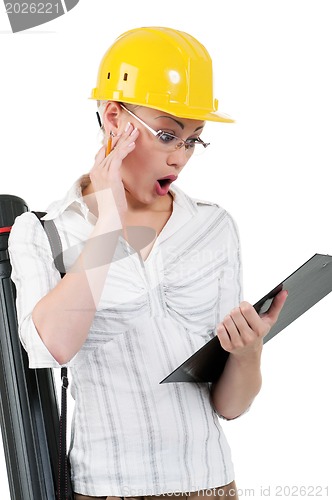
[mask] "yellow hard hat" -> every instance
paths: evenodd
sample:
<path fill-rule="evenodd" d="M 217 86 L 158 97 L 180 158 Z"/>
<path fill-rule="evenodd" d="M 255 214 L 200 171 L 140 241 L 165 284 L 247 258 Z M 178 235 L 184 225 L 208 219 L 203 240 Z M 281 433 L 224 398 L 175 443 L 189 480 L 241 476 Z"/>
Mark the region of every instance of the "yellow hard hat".
<path fill-rule="evenodd" d="M 92 90 L 91 99 L 102 100 L 110 100 L 144 106 L 160 110 L 178 117 L 207 121 L 224 122 L 233 122 L 232 118 L 218 112 L 218 100 L 213 97 L 213 83 L 212 62 L 209 54 L 203 45 L 190 35 L 184 32 L 164 27 L 144 27 L 128 31 L 118 37 L 105 54 L 100 64 L 96 88 Z"/>

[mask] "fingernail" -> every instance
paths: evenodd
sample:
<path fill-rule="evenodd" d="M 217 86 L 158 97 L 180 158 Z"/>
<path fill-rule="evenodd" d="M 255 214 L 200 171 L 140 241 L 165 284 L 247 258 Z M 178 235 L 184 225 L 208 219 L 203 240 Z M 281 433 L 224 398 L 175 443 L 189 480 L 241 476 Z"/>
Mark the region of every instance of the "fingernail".
<path fill-rule="evenodd" d="M 130 136 L 134 135 L 137 130 L 137 128 L 134 128 L 130 135 Z"/>
<path fill-rule="evenodd" d="M 125 132 L 127 132 L 130 126 L 130 122 L 128 122 L 125 128 Z"/>

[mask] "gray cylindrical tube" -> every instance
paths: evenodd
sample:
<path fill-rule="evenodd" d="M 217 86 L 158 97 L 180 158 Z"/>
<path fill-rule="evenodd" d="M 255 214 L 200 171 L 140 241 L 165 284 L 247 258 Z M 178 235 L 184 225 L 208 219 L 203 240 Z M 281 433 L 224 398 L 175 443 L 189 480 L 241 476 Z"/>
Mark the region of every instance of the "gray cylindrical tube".
<path fill-rule="evenodd" d="M 0 195 L 0 370 L 0 419 L 8 477 L 9 486 L 12 500 L 54 500 L 56 496 L 56 484 L 58 461 L 59 412 L 52 369 L 29 369 L 27 356 L 19 341 L 15 306 L 16 294 L 14 285 L 10 278 L 11 268 L 8 252 L 8 239 L 11 227 L 16 217 L 24 212 L 28 211 L 28 206 L 21 198 L 10 195 Z"/>

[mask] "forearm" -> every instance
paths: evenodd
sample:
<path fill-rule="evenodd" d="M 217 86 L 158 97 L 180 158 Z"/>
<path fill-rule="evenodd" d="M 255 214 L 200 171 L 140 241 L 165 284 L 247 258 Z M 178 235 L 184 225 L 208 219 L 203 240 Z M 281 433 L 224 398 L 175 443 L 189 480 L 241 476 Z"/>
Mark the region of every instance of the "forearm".
<path fill-rule="evenodd" d="M 211 401 L 218 414 L 228 419 L 236 418 L 248 408 L 260 390 L 262 381 L 260 366 L 262 347 L 247 355 L 240 357 L 230 354 L 223 372 L 219 380 L 212 385 L 211 390 Z"/>
<path fill-rule="evenodd" d="M 42 340 L 55 359 L 61 364 L 68 362 L 79 350 L 85 341 L 92 323 L 103 289 L 117 240 L 117 230 L 121 229 L 121 224 L 117 216 L 111 216 L 106 220 L 98 220 L 80 255 L 72 267 L 57 285 L 37 303 L 32 313 L 32 320 Z"/>

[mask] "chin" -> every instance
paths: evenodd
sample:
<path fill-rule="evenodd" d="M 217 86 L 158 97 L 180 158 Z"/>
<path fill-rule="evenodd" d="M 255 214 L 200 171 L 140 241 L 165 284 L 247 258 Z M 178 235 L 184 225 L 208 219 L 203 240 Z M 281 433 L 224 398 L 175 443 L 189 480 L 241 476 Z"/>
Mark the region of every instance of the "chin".
<path fill-rule="evenodd" d="M 155 196 L 152 190 L 149 194 L 145 189 L 144 193 L 143 189 L 138 191 L 138 190 L 127 188 L 125 188 L 125 189 L 127 193 L 133 201 L 146 205 L 150 205 L 151 203 L 155 202 L 157 197 L 158 197 L 156 193 Z"/>

